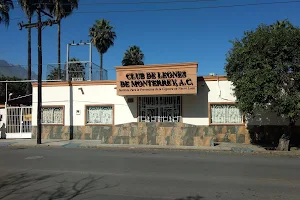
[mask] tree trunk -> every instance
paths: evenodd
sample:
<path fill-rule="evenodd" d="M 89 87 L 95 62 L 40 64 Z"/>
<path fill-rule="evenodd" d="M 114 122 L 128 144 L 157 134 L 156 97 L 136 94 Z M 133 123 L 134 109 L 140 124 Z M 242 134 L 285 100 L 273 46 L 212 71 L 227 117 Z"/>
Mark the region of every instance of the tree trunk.
<path fill-rule="evenodd" d="M 283 134 L 280 139 L 279 142 L 277 149 L 279 151 L 289 151 L 289 147 L 290 139 L 289 134 Z"/>
<path fill-rule="evenodd" d="M 287 132 L 287 134 L 285 133 L 282 135 L 279 141 L 279 143 L 277 149 L 279 151 L 289 151 L 290 149 L 290 142 L 294 128 L 295 124 L 295 120 L 293 118 L 289 118 L 288 134 Z"/>
<path fill-rule="evenodd" d="M 58 31 L 57 33 L 58 39 L 58 78 L 60 81 L 61 77 L 61 24 L 59 19 L 58 21 L 58 25 L 57 23 L 58 27 Z"/>
<path fill-rule="evenodd" d="M 103 53 L 100 53 L 100 80 L 103 80 Z"/>
<path fill-rule="evenodd" d="M 27 67 L 28 65 L 27 74 L 27 80 L 31 80 L 32 79 L 31 77 L 32 73 L 31 58 L 31 28 L 29 28 L 27 29 L 28 33 L 28 56 L 27 60 L 28 62 Z M 28 82 L 27 85 L 27 95 L 28 95 L 32 93 L 32 86 L 30 82 Z M 28 17 L 28 24 L 32 23 L 31 22 L 31 17 L 32 16 Z"/>

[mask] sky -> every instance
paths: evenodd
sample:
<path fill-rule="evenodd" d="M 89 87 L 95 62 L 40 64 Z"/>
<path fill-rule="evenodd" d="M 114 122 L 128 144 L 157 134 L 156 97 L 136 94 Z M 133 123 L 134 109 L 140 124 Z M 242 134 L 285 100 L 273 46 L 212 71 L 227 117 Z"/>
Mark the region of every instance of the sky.
<path fill-rule="evenodd" d="M 67 43 L 89 40 L 88 33 L 89 29 L 97 19 L 103 18 L 110 21 L 111 25 L 115 27 L 115 31 L 117 35 L 114 46 L 110 48 L 104 56 L 104 68 L 108 70 L 108 80 L 115 80 L 115 67 L 120 66 L 124 53 L 129 46 L 136 45 L 140 47 L 145 56 L 144 64 L 161 64 L 187 62 L 198 62 L 198 75 L 207 75 L 211 72 L 221 76 L 225 74 L 224 67 L 226 60 L 226 54 L 232 46 L 229 41 L 243 36 L 244 31 L 254 29 L 261 23 L 271 24 L 279 20 L 289 19 L 294 25 L 299 26 L 300 20 L 299 8 L 300 1 L 278 0 L 209 0 L 195 1 L 187 0 L 181 3 L 170 0 L 79 0 L 79 8 L 70 16 L 62 21 L 61 44 L 61 59 L 64 64 L 66 60 Z M 0 23 L 0 58 L 12 63 L 27 66 L 27 29 L 19 30 L 17 24 L 21 21 L 27 22 L 25 15 L 15 1 L 15 8 L 11 13 L 11 21 L 8 29 Z M 45 78 L 48 64 L 57 62 L 57 25 L 44 28 L 42 36 L 43 64 L 43 78 Z M 89 60 L 89 46 L 77 46 L 70 49 L 70 57 L 75 57 L 81 60 Z M 37 30 L 32 28 L 32 68 L 37 74 Z M 268 3 L 271 2 L 289 2 L 291 3 L 235 7 L 231 5 L 240 5 L 260 3 Z M 100 58 L 98 51 L 93 47 L 92 61 L 99 66 Z M 170 2 L 146 4 L 141 2 Z M 139 2 L 139 4 L 127 4 L 131 2 Z M 102 4 L 106 2 L 111 2 L 116 4 Z M 161 10 L 148 12 L 142 10 Z M 120 11 L 135 11 L 133 12 L 118 12 Z M 35 16 L 32 21 L 37 21 Z M 194 8 L 184 10 L 183 8 Z"/>

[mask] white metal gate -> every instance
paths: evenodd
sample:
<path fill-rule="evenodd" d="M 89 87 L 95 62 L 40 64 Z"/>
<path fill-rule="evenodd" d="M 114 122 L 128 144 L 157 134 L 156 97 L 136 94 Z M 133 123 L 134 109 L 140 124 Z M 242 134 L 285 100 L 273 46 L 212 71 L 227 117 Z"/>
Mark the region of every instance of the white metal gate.
<path fill-rule="evenodd" d="M 6 110 L 6 137 L 7 139 L 12 138 L 31 138 L 32 128 L 32 107 L 30 106 L 24 106 L 20 107 L 7 107 Z"/>

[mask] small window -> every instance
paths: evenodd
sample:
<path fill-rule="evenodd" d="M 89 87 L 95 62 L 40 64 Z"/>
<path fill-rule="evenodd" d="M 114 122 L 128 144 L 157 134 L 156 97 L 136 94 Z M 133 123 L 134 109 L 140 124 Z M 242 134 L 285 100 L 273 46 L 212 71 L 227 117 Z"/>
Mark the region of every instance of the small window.
<path fill-rule="evenodd" d="M 56 124 L 63 125 L 64 123 L 64 107 L 62 106 L 52 106 L 50 107 L 43 107 L 42 110 L 42 124 Z"/>
<path fill-rule="evenodd" d="M 111 105 L 88 105 L 90 106 L 86 106 L 86 124 L 89 125 L 112 125 L 113 123 L 113 106 Z"/>
<path fill-rule="evenodd" d="M 227 104 L 215 103 L 211 103 L 210 106 L 210 124 L 242 124 L 243 122 L 243 116 L 241 112 L 237 107 L 235 104 Z"/>

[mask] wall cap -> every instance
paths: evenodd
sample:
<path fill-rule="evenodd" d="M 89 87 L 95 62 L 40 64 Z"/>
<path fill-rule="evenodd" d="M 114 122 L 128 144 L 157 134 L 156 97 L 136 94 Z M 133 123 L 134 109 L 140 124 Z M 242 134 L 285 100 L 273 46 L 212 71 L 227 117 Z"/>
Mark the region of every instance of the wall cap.
<path fill-rule="evenodd" d="M 97 81 L 82 81 L 64 82 L 44 82 L 42 83 L 42 87 L 50 87 L 67 86 L 87 86 L 106 85 L 116 85 L 116 81 L 114 80 L 103 80 L 99 81 L 99 80 Z M 198 76 L 197 79 L 198 83 L 200 81 L 227 81 L 227 77 L 223 75 L 224 76 Z M 35 83 L 32 83 L 32 87 L 36 87 L 38 86 L 37 82 L 33 82 Z"/>

